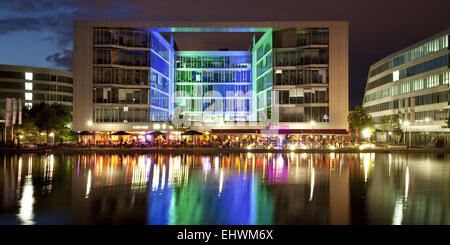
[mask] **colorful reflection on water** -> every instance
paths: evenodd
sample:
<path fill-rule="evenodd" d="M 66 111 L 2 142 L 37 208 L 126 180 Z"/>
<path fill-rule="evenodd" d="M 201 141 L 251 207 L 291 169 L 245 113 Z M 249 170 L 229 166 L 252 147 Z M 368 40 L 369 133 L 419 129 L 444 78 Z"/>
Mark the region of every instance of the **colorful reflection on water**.
<path fill-rule="evenodd" d="M 207 155 L 174 155 L 164 154 L 134 155 L 102 154 L 64 156 L 56 155 L 2 155 L 0 161 L 0 224 L 238 224 L 450 224 L 450 172 L 449 155 L 354 154 L 258 153 Z"/>

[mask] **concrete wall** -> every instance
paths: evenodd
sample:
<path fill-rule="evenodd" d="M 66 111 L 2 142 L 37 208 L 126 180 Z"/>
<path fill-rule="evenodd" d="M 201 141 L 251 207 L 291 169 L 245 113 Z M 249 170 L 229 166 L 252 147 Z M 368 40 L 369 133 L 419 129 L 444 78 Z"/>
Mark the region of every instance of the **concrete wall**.
<path fill-rule="evenodd" d="M 92 29 L 93 25 L 87 22 L 75 22 L 74 29 L 74 47 L 73 62 L 74 84 L 74 97 L 73 120 L 73 130 L 87 130 L 87 123 L 89 120 L 93 121 L 93 88 L 92 84 L 93 78 L 93 33 Z"/>

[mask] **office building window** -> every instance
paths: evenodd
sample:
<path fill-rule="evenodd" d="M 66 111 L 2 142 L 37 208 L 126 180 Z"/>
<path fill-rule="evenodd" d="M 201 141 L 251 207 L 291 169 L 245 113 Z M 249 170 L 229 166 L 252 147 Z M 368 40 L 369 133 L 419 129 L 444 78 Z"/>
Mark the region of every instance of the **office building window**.
<path fill-rule="evenodd" d="M 33 98 L 33 94 L 31 93 L 25 93 L 25 100 L 32 100 Z"/>
<path fill-rule="evenodd" d="M 27 83 L 29 82 L 25 83 L 25 90 L 33 90 L 33 84 L 31 83 Z"/>
<path fill-rule="evenodd" d="M 33 80 L 33 73 L 29 72 L 25 72 L 25 79 L 28 80 Z"/>

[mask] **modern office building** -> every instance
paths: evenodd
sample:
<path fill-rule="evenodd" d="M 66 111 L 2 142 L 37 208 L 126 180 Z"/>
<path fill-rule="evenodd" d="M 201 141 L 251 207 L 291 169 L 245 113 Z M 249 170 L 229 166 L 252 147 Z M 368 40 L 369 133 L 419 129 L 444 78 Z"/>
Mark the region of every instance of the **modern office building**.
<path fill-rule="evenodd" d="M 23 66 L 5 65 L 0 65 L 0 117 L 4 118 L 5 114 L 5 98 L 12 98 L 21 99 L 24 103 L 24 107 L 31 107 L 35 104 L 43 102 L 50 104 L 62 104 L 68 111 L 72 112 L 73 108 L 73 83 L 72 72 L 64 70 L 45 68 Z"/>
<path fill-rule="evenodd" d="M 197 130 L 253 130 L 280 129 L 294 133 L 313 131 L 318 134 L 345 134 L 348 127 L 346 119 L 348 112 L 348 21 L 326 22 L 136 22 L 124 21 L 112 22 L 90 21 L 76 21 L 74 27 L 74 118 L 73 129 L 78 130 L 88 130 L 87 122 L 92 122 L 89 130 L 102 131 L 142 131 L 164 129 L 177 118 L 192 122 L 191 128 Z M 172 32 L 255 32 L 253 40 L 242 40 L 250 45 L 249 49 L 240 51 L 177 51 Z"/>
<path fill-rule="evenodd" d="M 363 104 L 363 106 L 375 120 L 379 129 L 382 117 L 398 115 L 406 135 L 405 143 L 413 145 L 425 145 L 435 136 L 447 137 L 446 143 L 450 140 L 447 122 L 450 113 L 449 98 L 449 83 L 450 79 L 449 58 L 449 40 L 450 28 L 388 56 L 374 64 L 370 67 Z M 378 139 L 383 141 L 382 134 L 378 134 Z"/>

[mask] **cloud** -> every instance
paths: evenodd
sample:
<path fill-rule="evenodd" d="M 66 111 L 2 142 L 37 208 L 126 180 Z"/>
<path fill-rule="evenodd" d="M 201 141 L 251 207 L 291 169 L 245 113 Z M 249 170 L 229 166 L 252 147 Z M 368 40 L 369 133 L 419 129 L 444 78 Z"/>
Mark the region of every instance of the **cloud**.
<path fill-rule="evenodd" d="M 26 31 L 41 31 L 42 29 L 41 21 L 36 21 L 36 19 L 35 18 L 23 17 L 15 17 L 11 18 L 8 18 L 0 19 L 0 35 L 8 34 L 13 32 Z"/>
<path fill-rule="evenodd" d="M 73 51 L 71 50 L 66 49 L 61 52 L 57 52 L 53 54 L 46 57 L 46 61 L 53 63 L 55 66 L 56 67 L 65 68 L 69 70 L 72 70 L 73 58 L 72 60 L 73 55 Z"/>

